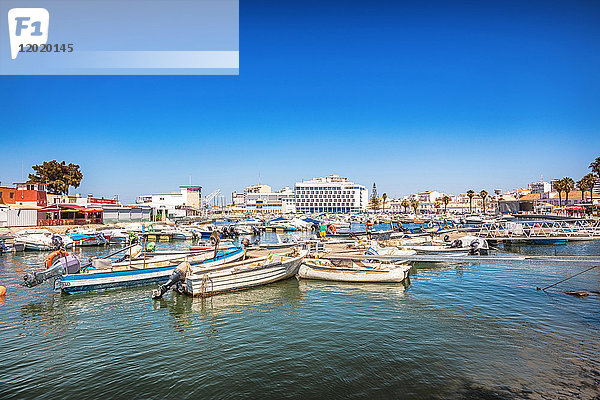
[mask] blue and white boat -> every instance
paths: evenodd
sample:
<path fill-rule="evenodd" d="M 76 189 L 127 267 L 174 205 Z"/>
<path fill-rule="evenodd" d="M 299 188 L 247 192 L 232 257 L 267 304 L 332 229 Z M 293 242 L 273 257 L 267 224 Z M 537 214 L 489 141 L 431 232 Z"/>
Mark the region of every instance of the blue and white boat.
<path fill-rule="evenodd" d="M 239 260 L 245 255 L 245 249 L 241 247 L 226 248 L 218 250 L 215 257 L 214 250 L 198 252 L 141 253 L 141 246 L 134 246 L 129 248 L 129 254 L 116 262 L 106 258 L 92 259 L 91 263 L 82 267 L 79 260 L 75 257 L 70 255 L 62 256 L 56 259 L 52 267 L 43 271 L 28 273 L 21 285 L 29 287 L 36 286 L 51 278 L 55 278 L 54 285 L 55 290 L 70 294 L 120 288 L 164 282 L 171 274 L 176 266 L 183 262 L 188 262 L 194 267 L 207 268 Z"/>

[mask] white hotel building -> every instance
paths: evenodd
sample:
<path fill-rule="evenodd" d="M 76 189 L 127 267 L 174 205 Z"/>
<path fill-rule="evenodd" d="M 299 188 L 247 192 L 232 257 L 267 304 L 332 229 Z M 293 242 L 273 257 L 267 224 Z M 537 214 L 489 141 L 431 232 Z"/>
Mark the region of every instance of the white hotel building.
<path fill-rule="evenodd" d="M 368 200 L 368 191 L 363 185 L 359 185 L 349 181 L 348 178 L 333 174 L 326 177 L 316 178 L 306 181 L 295 183 L 295 200 L 297 212 L 302 213 L 325 212 L 337 213 L 358 212 L 366 209 Z"/>

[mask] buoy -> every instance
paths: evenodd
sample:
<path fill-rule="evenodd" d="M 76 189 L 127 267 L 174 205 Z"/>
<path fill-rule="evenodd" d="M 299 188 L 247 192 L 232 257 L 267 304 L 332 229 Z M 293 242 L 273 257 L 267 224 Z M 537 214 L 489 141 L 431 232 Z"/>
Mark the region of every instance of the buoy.
<path fill-rule="evenodd" d="M 0 286 L 0 297 L 5 295 L 6 293 L 6 287 L 2 286 Z"/>

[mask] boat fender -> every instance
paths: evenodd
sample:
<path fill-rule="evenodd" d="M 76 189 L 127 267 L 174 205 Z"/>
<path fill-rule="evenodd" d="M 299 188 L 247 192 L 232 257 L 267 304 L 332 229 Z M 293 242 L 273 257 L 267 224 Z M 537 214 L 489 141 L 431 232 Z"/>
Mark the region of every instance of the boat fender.
<path fill-rule="evenodd" d="M 5 296 L 6 292 L 6 287 L 4 286 L 0 286 L 0 297 Z"/>
<path fill-rule="evenodd" d="M 130 250 L 131 259 L 132 258 L 134 258 L 141 254 L 143 250 L 143 248 L 140 244 L 133 246 Z M 149 245 L 155 242 L 151 242 L 147 244 Z"/>
<path fill-rule="evenodd" d="M 56 250 L 49 254 L 44 263 L 45 264 L 46 268 L 50 268 L 54 263 L 54 259 L 57 257 L 65 257 L 69 255 L 70 254 L 63 250 Z"/>

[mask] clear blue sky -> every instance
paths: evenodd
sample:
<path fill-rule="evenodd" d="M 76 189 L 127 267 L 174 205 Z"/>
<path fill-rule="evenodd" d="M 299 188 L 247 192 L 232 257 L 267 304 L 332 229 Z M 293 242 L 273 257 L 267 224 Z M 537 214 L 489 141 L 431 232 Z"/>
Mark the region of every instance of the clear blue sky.
<path fill-rule="evenodd" d="M 369 187 L 376 181 L 379 192 L 394 196 L 433 188 L 448 192 L 501 188 L 505 190 L 524 185 L 544 174 L 545 178 L 569 176 L 579 180 L 600 150 L 600 1 L 464 2 L 316 1 L 275 2 L 242 0 L 240 6 L 240 76 L 132 77 L 0 77 L 0 179 L 4 184 L 20 180 L 22 159 L 26 176 L 30 166 L 52 158 L 80 164 L 85 177 L 77 192 L 108 196 L 116 194 L 131 202 L 139 194 L 172 191 L 192 177 L 192 183 L 203 185 L 205 195 L 219 186 L 227 194 L 260 180 L 277 189 L 300 180 L 337 172 Z"/>

